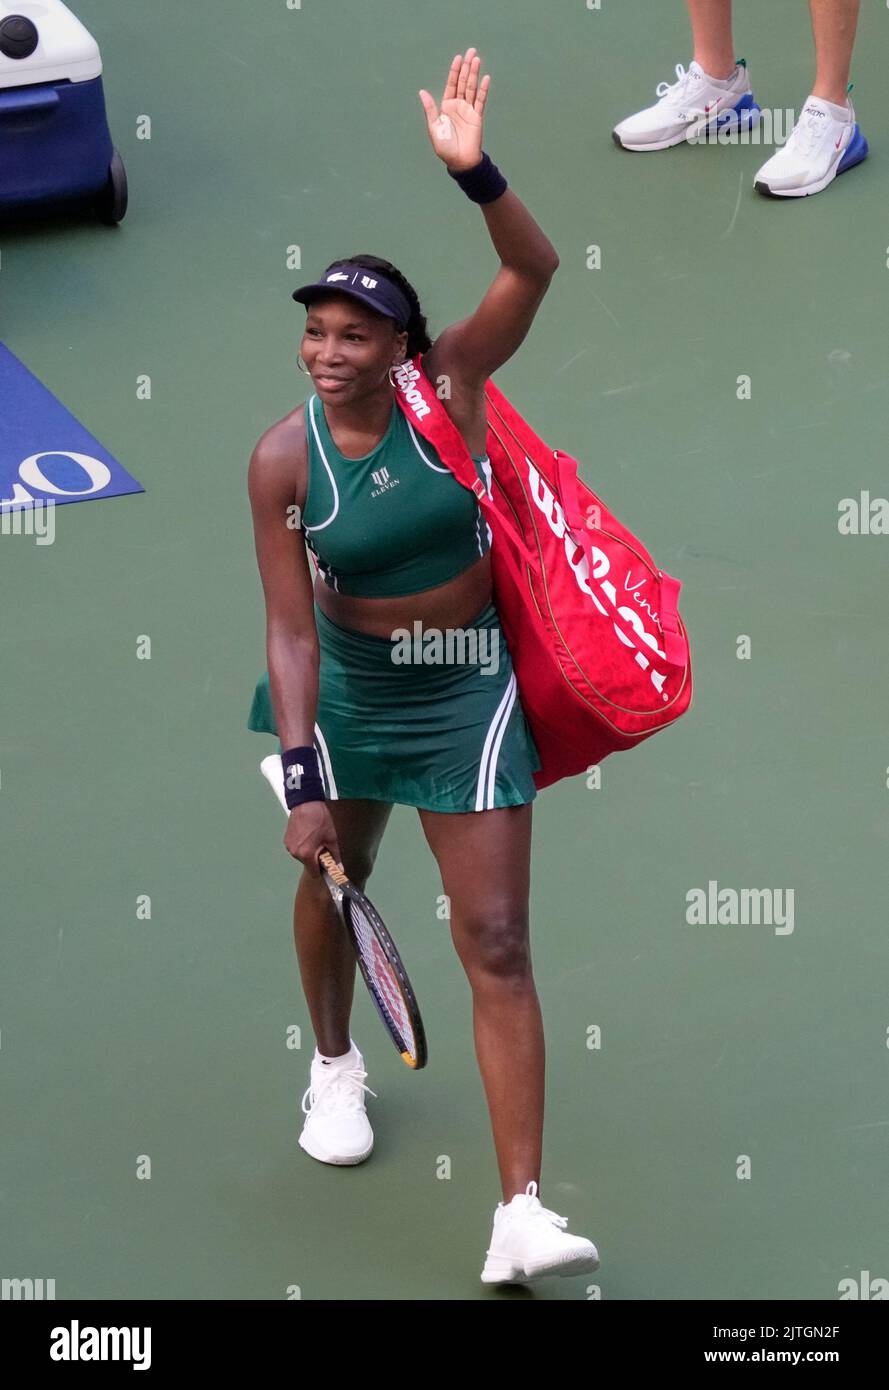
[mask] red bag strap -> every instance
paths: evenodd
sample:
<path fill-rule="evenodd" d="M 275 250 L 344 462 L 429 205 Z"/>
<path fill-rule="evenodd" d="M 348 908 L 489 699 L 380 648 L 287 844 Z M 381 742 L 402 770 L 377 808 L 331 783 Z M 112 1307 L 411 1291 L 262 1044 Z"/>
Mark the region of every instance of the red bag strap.
<path fill-rule="evenodd" d="M 678 612 L 678 599 L 682 581 L 660 570 L 661 592 L 661 605 L 660 616 L 663 628 L 664 648 L 667 660 L 676 665 L 686 665 L 688 660 L 688 643 L 687 636 L 681 628 Z"/>
<path fill-rule="evenodd" d="M 578 465 L 576 459 L 557 449 L 553 451 L 557 486 L 562 507 L 570 529 L 587 529 L 587 518 L 581 514 L 577 484 Z"/>
<path fill-rule="evenodd" d="M 474 464 L 461 434 L 443 406 L 422 366 L 422 357 L 419 353 L 412 361 L 395 370 L 397 400 L 409 423 L 434 446 L 440 457 L 461 484 L 474 494 L 481 508 L 499 530 L 507 536 L 526 562 L 538 569 L 538 560 L 510 520 L 493 505 L 482 480 L 478 478 Z"/>

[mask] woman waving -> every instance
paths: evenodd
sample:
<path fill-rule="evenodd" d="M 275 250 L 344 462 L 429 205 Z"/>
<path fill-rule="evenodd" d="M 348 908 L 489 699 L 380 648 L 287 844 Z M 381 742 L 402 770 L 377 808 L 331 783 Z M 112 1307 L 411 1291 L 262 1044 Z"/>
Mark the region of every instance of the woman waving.
<path fill-rule="evenodd" d="M 356 961 L 318 871 L 317 852 L 328 845 L 355 884 L 365 887 L 393 804 L 415 805 L 449 900 L 451 934 L 472 991 L 475 1046 L 490 1113 L 502 1188 L 482 1280 L 506 1282 L 596 1269 L 599 1259 L 591 1241 L 566 1233 L 566 1220 L 543 1206 L 539 1198 L 544 1090 L 544 1036 L 528 941 L 533 774 L 540 766 L 492 595 L 489 531 L 475 498 L 416 434 L 395 401 L 391 371 L 417 352 L 490 491 L 484 383 L 523 343 L 559 261 L 551 242 L 481 147 L 489 80 L 473 48 L 453 59 L 440 105 L 420 91 L 431 147 L 463 194 L 480 208 L 499 266 L 477 310 L 431 339 L 416 290 L 390 261 L 364 254 L 339 258 L 293 296 L 307 308 L 300 351 L 314 394 L 262 435 L 248 472 L 257 554 L 266 601 L 268 674 L 257 687 L 249 727 L 277 734 L 285 764 L 311 769 L 288 794 L 287 850 L 304 865 L 295 901 L 294 930 L 303 987 L 316 1039 L 300 1144 L 316 1160 L 354 1164 L 369 1156 L 374 1140 L 364 1104 L 367 1072 L 349 1027 Z M 424 631 L 473 633 L 477 661 L 449 660 L 446 642 L 439 662 L 393 660 L 394 633 Z M 312 580 L 307 547 L 317 562 Z M 301 531 L 291 525 L 295 503 Z"/>

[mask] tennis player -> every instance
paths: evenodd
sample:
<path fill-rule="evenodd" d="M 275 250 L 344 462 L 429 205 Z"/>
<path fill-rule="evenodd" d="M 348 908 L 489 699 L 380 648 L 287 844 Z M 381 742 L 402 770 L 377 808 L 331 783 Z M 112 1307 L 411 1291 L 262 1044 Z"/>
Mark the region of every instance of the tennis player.
<path fill-rule="evenodd" d="M 842 173 L 860 163 L 868 155 L 868 143 L 861 131 L 847 89 L 861 0 L 808 0 L 816 52 L 815 84 L 788 139 L 754 175 L 754 188 L 764 195 L 779 198 L 808 196 L 824 190 Z M 694 57 L 687 72 L 680 63 L 676 66 L 677 82 L 657 85 L 658 102 L 621 121 L 612 132 L 616 144 L 633 151 L 656 151 L 678 144 L 728 120 L 742 130 L 753 112 L 758 112 L 744 60 L 735 61 L 732 31 L 732 0 L 687 0 L 694 41 Z"/>
<path fill-rule="evenodd" d="M 268 671 L 256 688 L 248 727 L 277 735 L 285 763 L 304 767 L 299 787 L 288 787 L 287 851 L 304 866 L 294 904 L 294 933 L 301 978 L 316 1040 L 299 1144 L 322 1163 L 357 1164 L 369 1156 L 374 1140 L 366 1110 L 364 1058 L 349 1032 L 356 959 L 318 870 L 317 853 L 326 844 L 358 888 L 367 884 L 393 803 L 416 806 L 449 900 L 451 933 L 472 990 L 475 1046 L 489 1108 L 502 1188 L 482 1279 L 489 1284 L 592 1271 L 599 1263 L 593 1242 L 566 1232 L 567 1220 L 542 1205 L 539 1194 L 544 1094 L 544 1035 L 529 946 L 530 840 L 538 754 L 521 706 L 511 661 L 492 596 L 489 530 L 475 499 L 409 425 L 395 399 L 391 371 L 418 351 L 490 494 L 484 384 L 523 343 L 559 262 L 553 245 L 482 148 L 483 117 L 490 81 L 472 47 L 451 63 L 440 108 L 426 90 L 420 92 L 430 143 L 459 191 L 480 207 L 500 265 L 477 310 L 430 340 L 416 291 L 394 264 L 362 254 L 331 263 L 317 281 L 293 293 L 307 309 L 300 354 L 315 393 L 264 433 L 252 453 L 248 477 L 257 555 L 266 603 Z M 452 661 L 393 661 L 398 630 L 415 633 L 418 620 L 423 633 L 462 632 L 468 641 Z M 317 562 L 313 581 L 306 548 Z"/>

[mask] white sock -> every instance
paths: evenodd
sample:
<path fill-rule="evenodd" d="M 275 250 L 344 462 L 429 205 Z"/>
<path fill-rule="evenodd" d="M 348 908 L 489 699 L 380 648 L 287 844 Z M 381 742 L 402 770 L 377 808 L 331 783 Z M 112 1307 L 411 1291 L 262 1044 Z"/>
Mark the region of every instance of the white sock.
<path fill-rule="evenodd" d="M 848 102 L 843 106 L 838 105 L 823 98 L 814 98 L 824 105 L 836 121 L 843 123 L 847 123 L 850 118 L 851 112 Z"/>
<path fill-rule="evenodd" d="M 732 73 L 725 79 L 716 79 L 709 74 L 705 73 L 708 82 L 718 88 L 728 88 L 735 81 L 738 70 L 737 65 Z"/>

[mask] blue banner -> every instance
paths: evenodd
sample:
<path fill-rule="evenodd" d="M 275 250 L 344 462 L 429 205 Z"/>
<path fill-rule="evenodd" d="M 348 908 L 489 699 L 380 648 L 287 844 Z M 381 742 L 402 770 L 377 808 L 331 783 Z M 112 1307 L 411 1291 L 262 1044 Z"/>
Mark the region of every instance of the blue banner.
<path fill-rule="evenodd" d="M 27 508 L 52 499 L 56 504 L 90 500 L 145 490 L 24 365 L 0 343 L 0 510 Z"/>

